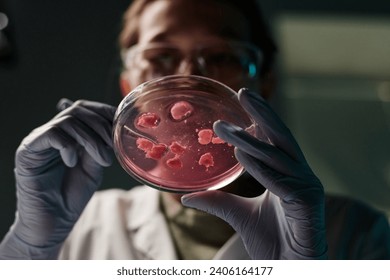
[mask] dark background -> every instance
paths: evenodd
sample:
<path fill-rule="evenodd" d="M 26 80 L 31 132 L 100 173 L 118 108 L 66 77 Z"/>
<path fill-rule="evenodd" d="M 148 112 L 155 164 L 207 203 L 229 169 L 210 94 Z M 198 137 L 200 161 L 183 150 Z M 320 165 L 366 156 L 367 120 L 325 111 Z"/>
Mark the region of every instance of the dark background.
<path fill-rule="evenodd" d="M 0 12 L 6 13 L 9 18 L 9 25 L 3 32 L 9 40 L 11 49 L 0 57 L 0 115 L 1 127 L 0 150 L 0 240 L 13 221 L 15 210 L 15 184 L 13 174 L 14 154 L 21 140 L 34 128 L 49 120 L 56 112 L 56 103 L 60 98 L 65 97 L 74 100 L 82 98 L 114 104 L 118 103 L 120 99 L 118 84 L 119 65 L 116 50 L 116 38 L 120 29 L 121 15 L 131 1 L 75 0 L 62 1 L 58 0 L 36 0 L 32 1 L 12 0 L 0 0 Z M 269 20 L 281 13 L 296 12 L 317 15 L 325 14 L 377 16 L 386 17 L 390 15 L 390 0 L 373 0 L 369 1 L 337 0 L 318 1 L 308 0 L 268 0 L 263 2 L 263 6 Z M 115 187 L 128 188 L 134 183 L 119 166 L 115 165 L 107 170 L 102 188 Z"/>

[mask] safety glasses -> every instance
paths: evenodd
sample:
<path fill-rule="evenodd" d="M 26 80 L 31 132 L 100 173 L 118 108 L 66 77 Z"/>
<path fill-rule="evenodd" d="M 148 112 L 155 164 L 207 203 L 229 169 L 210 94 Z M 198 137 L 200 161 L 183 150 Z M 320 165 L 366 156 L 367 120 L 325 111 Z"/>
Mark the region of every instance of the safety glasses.
<path fill-rule="evenodd" d="M 122 52 L 122 57 L 125 67 L 133 71 L 140 71 L 143 77 L 148 79 L 170 75 L 187 73 L 204 76 L 221 81 L 231 81 L 252 79 L 258 76 L 262 58 L 260 50 L 255 46 L 251 44 L 242 42 L 224 42 L 224 43 L 196 46 L 190 50 L 183 50 L 179 46 L 168 43 L 153 43 L 145 45 L 135 45 L 128 49 Z"/>

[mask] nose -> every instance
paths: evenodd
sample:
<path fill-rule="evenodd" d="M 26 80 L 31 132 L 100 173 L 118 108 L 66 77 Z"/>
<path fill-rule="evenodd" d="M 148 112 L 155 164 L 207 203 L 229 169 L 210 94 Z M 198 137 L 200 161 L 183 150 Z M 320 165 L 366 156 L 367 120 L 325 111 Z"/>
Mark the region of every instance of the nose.
<path fill-rule="evenodd" d="M 195 59 L 193 58 L 186 58 L 181 61 L 177 70 L 177 74 L 186 75 L 197 75 L 201 76 L 204 75 L 203 71 L 202 71 L 200 63 Z"/>

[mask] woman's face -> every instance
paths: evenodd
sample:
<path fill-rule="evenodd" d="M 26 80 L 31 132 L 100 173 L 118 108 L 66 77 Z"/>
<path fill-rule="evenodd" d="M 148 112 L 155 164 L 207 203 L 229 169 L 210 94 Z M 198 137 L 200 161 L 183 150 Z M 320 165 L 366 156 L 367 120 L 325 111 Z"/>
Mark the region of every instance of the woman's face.
<path fill-rule="evenodd" d="M 153 78 L 175 74 L 208 76 L 221 82 L 236 90 L 245 86 L 257 90 L 259 80 L 256 65 L 252 65 L 259 57 L 256 48 L 249 44 L 250 27 L 244 16 L 231 7 L 217 1 L 187 0 L 174 1 L 166 0 L 159 0 L 153 2 L 146 7 L 140 17 L 139 23 L 139 39 L 137 45 L 124 52 L 124 63 L 127 69 L 123 72 L 122 79 L 129 85 L 129 89 L 133 88 L 142 83 Z"/>

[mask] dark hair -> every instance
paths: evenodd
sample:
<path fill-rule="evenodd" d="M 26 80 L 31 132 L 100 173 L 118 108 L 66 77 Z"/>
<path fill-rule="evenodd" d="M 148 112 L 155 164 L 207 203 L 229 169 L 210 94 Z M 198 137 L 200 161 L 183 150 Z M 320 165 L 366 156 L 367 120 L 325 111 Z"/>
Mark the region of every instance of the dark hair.
<path fill-rule="evenodd" d="M 242 13 L 247 19 L 252 30 L 250 30 L 251 42 L 260 48 L 263 54 L 263 59 L 262 72 L 263 74 L 268 72 L 272 66 L 277 48 L 272 37 L 268 26 L 264 19 L 258 0 L 208 0 L 211 1 L 219 1 L 233 7 Z M 138 33 L 138 22 L 141 15 L 146 6 L 153 2 L 158 1 L 159 0 L 134 0 L 124 15 L 123 20 L 123 27 L 119 37 L 119 46 L 122 48 L 128 48 L 137 43 L 139 34 Z"/>

